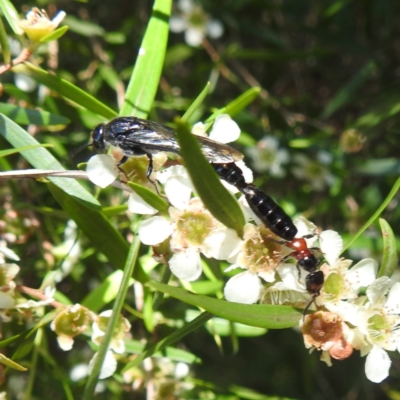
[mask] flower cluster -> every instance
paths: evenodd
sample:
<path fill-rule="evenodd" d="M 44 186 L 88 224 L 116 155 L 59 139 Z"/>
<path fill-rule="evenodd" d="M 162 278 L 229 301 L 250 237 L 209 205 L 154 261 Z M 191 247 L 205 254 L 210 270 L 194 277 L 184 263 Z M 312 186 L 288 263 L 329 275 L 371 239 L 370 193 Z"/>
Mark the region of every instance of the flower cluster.
<path fill-rule="evenodd" d="M 311 272 L 300 269 L 295 263 L 283 261 L 291 257 L 293 249 L 287 248 L 262 224 L 249 207 L 244 196 L 240 197 L 239 202 L 247 219 L 242 237 L 216 220 L 205 207 L 199 197 L 193 197 L 193 186 L 184 167 L 175 165 L 155 173 L 155 178 L 161 185 L 171 205 L 168 215 L 154 215 L 142 222 L 138 231 L 142 243 L 153 247 L 155 256 L 163 254 L 162 261 L 168 264 L 172 272 L 177 278 L 187 281 L 197 280 L 202 273 L 201 255 L 230 263 L 226 273 L 238 268 L 242 271 L 228 279 L 224 289 L 225 298 L 229 301 L 250 304 L 258 302 L 280 305 L 284 304 L 300 307 L 309 306 L 310 295 L 305 284 L 305 275 Z M 397 327 L 400 323 L 400 283 L 387 277 L 376 278 L 378 267 L 376 261 L 366 258 L 350 268 L 352 261 L 339 257 L 343 250 L 343 242 L 338 233 L 330 230 L 317 234 L 317 226 L 301 217 L 294 220 L 298 232 L 296 236 L 306 240 L 308 249 L 318 248 L 325 261 L 320 267 L 325 277 L 325 283 L 319 296 L 314 297 L 314 305 L 321 310 L 305 317 L 300 322 L 303 332 L 306 348 L 322 350 L 322 360 L 330 365 L 331 358 L 344 359 L 350 356 L 355 348 L 366 356 L 366 375 L 371 381 L 379 382 L 387 377 L 391 361 L 386 352 L 400 349 L 400 338 Z M 241 131 L 227 115 L 220 115 L 215 121 L 210 137 L 227 143 Z M 145 204 L 139 196 L 130 198 L 130 210 L 137 213 L 143 212 Z M 100 168 L 95 168 L 90 172 L 102 180 L 107 173 Z M 252 176 L 242 163 L 241 167 L 247 183 L 252 181 Z M 204 134 L 204 125 L 196 124 L 192 132 L 196 134 Z M 156 214 L 156 210 L 148 207 L 145 214 Z M 234 194 L 237 189 L 225 184 Z M 114 180 L 115 171 L 111 175 Z"/>
<path fill-rule="evenodd" d="M 202 42 L 204 37 L 207 36 L 214 39 L 221 37 L 223 33 L 223 25 L 219 20 L 210 18 L 204 11 L 200 5 L 195 3 L 191 0 L 179 0 L 178 4 L 179 12 L 178 14 L 172 16 L 170 20 L 170 28 L 172 32 L 177 33 L 184 32 L 184 35 L 186 43 L 191 46 L 199 46 Z"/>

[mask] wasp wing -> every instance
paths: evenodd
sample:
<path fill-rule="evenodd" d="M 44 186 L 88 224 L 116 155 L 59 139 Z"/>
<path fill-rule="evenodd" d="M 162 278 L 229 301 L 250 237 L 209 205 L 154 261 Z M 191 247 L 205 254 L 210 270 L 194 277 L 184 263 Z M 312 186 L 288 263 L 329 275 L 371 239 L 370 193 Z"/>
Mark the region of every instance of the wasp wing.
<path fill-rule="evenodd" d="M 178 153 L 180 152 L 180 147 L 177 141 L 175 132 L 170 128 L 152 121 L 144 120 L 134 117 L 120 117 L 110 122 L 107 126 L 115 140 L 112 144 L 124 150 L 128 150 L 133 147 L 139 147 L 144 151 L 150 153 L 156 153 L 160 151 Z M 228 145 L 217 142 L 206 137 L 197 136 L 200 143 L 202 151 L 207 160 L 216 163 L 221 163 L 237 161 L 243 158 L 242 154 Z"/>

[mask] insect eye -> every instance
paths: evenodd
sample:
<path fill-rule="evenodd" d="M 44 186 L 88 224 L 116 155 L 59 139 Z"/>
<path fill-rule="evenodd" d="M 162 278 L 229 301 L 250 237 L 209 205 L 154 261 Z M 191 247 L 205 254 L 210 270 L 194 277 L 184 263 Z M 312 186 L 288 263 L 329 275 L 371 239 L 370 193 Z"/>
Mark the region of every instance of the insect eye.
<path fill-rule="evenodd" d="M 92 141 L 91 146 L 92 144 L 94 148 L 97 153 L 102 153 L 104 152 L 106 148 L 106 144 L 104 140 L 103 127 L 104 129 L 104 123 L 97 125 L 97 127 L 92 131 L 91 138 L 92 136 Z"/>

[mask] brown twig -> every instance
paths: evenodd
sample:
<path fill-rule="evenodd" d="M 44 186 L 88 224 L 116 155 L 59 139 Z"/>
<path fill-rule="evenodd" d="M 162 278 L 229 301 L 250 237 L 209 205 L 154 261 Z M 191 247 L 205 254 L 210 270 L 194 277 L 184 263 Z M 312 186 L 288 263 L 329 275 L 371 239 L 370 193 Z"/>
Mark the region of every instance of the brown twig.
<path fill-rule="evenodd" d="M 0 66 L 0 74 L 2 74 L 6 72 L 16 65 L 24 62 L 27 61 L 31 54 L 31 50 L 24 48 L 19 55 L 8 64 L 7 64 Z"/>

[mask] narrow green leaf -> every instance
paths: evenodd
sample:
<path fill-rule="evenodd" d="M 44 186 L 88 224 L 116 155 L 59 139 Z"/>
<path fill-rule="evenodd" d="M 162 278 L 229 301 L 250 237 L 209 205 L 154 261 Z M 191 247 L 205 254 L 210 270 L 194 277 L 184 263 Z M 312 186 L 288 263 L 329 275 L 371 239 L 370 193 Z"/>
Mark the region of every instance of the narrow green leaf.
<path fill-rule="evenodd" d="M 22 125 L 27 125 L 32 124 L 40 126 L 57 125 L 61 125 L 68 124 L 71 120 L 60 115 L 52 114 L 46 111 L 32 109 L 20 107 L 10 104 L 4 103 L 0 103 L 0 113 L 4 114 L 15 122 Z"/>
<path fill-rule="evenodd" d="M 201 152 L 199 144 L 195 136 L 190 133 L 185 124 L 177 120 L 177 136 L 181 149 L 180 153 L 198 194 L 201 198 L 204 204 L 214 217 L 226 226 L 236 231 L 242 237 L 242 230 L 245 223 L 243 214 L 236 200 L 225 188 L 220 181 L 210 164 L 204 157 Z"/>
<path fill-rule="evenodd" d="M 233 329 L 236 336 L 241 337 L 253 337 L 260 336 L 266 333 L 267 329 L 263 328 L 255 327 L 234 322 L 229 321 L 225 319 L 217 317 L 213 317 L 206 325 L 206 327 L 209 331 L 211 330 L 220 336 L 231 336 Z M 197 317 L 202 312 L 192 309 L 186 310 L 186 320 L 190 321 Z M 209 329 L 209 326 L 212 322 L 212 329 Z"/>
<path fill-rule="evenodd" d="M 182 328 L 179 329 L 170 335 L 161 340 L 155 345 L 150 347 L 146 350 L 140 354 L 123 368 L 122 372 L 125 372 L 131 368 L 133 368 L 140 364 L 143 360 L 149 357 L 157 354 L 171 344 L 179 340 L 187 335 L 193 331 L 203 326 L 207 321 L 213 317 L 213 315 L 207 312 L 203 312 L 199 317 L 192 321 Z"/>
<path fill-rule="evenodd" d="M 378 209 L 369 219 L 359 231 L 352 238 L 345 246 L 343 250 L 343 252 L 352 245 L 353 242 L 356 241 L 359 236 L 377 219 L 387 206 L 392 200 L 398 191 L 400 187 L 400 178 L 398 178 L 392 188 L 386 199 L 382 202 L 381 206 Z"/>
<path fill-rule="evenodd" d="M 322 114 L 321 118 L 327 118 L 333 114 L 341 108 L 351 100 L 356 94 L 357 90 L 364 82 L 368 78 L 370 74 L 374 72 L 376 68 L 375 62 L 370 61 L 360 69 L 351 80 L 342 87 L 334 96 L 326 106 Z"/>
<path fill-rule="evenodd" d="M 7 21 L 14 32 L 14 33 L 18 35 L 22 35 L 24 33 L 23 29 L 19 26 L 18 22 L 20 19 L 17 11 L 9 0 L 0 0 L 0 8 Z"/>
<path fill-rule="evenodd" d="M 44 145 L 38 144 L 40 145 L 33 145 L 25 146 L 18 148 L 14 149 L 0 150 L 0 158 L 3 157 L 18 153 L 28 150 L 40 147 L 45 147 L 43 148 L 49 147 L 53 147 L 53 145 L 51 144 L 42 144 Z"/>
<path fill-rule="evenodd" d="M 64 35 L 68 30 L 68 26 L 65 25 L 55 30 L 49 34 L 40 39 L 40 43 L 45 43 L 53 41 L 58 39 Z"/>
<path fill-rule="evenodd" d="M 195 364 L 202 362 L 197 356 L 185 350 L 171 347 L 167 347 L 163 349 L 162 353 L 160 352 L 153 354 L 153 357 L 160 358 L 166 357 L 171 360 L 184 362 L 190 364 L 197 363 Z M 146 344 L 140 341 L 134 340 L 125 340 L 126 353 L 139 354 L 146 350 Z"/>
<path fill-rule="evenodd" d="M 140 241 L 137 235 L 131 245 L 126 260 L 121 286 L 114 304 L 112 314 L 108 322 L 107 328 L 101 342 L 97 356 L 93 363 L 86 385 L 82 400 L 92 400 L 93 398 L 96 385 L 105 356 L 118 323 L 120 315 L 126 296 L 129 286 L 130 286 L 131 276 L 135 275 L 135 268 L 138 264 L 136 262 L 140 245 Z"/>
<path fill-rule="evenodd" d="M 82 203 L 67 194 L 57 187 L 49 183 L 48 186 L 50 191 L 54 197 L 61 206 L 68 214 L 91 241 L 98 251 L 102 252 L 115 267 L 122 269 L 124 265 L 128 252 L 128 245 L 121 235 L 104 215 L 100 211 L 96 211 L 86 206 Z"/>
<path fill-rule="evenodd" d="M 6 366 L 19 371 L 27 371 L 28 369 L 10 359 L 3 354 L 0 353 L 0 363 Z"/>
<path fill-rule="evenodd" d="M 102 37 L 107 33 L 103 28 L 96 24 L 87 20 L 82 20 L 75 17 L 71 15 L 67 15 L 62 22 L 68 26 L 70 30 L 82 36 L 91 37 L 96 35 Z"/>
<path fill-rule="evenodd" d="M 61 96 L 68 100 L 75 102 L 76 104 L 89 110 L 107 119 L 111 119 L 116 117 L 117 113 L 102 103 L 92 96 L 68 81 L 57 77 L 40 68 L 28 63 L 16 65 L 12 69 L 13 72 L 21 73 L 30 76 L 42 84 L 53 90 Z"/>
<path fill-rule="evenodd" d="M 9 64 L 11 61 L 11 53 L 8 39 L 7 34 L 2 20 L 0 17 L 0 42 L 1 50 L 3 55 L 4 61 L 5 64 Z"/>
<path fill-rule="evenodd" d="M 254 87 L 249 89 L 226 106 L 218 110 L 211 115 L 206 121 L 206 126 L 208 130 L 208 128 L 218 115 L 223 114 L 228 114 L 232 117 L 248 106 L 254 99 L 258 97 L 258 96 L 261 91 L 261 89 L 257 87 Z"/>
<path fill-rule="evenodd" d="M 231 302 L 216 299 L 201 295 L 194 294 L 180 288 L 170 286 L 149 280 L 146 284 L 154 289 L 165 293 L 184 302 L 203 309 L 219 317 L 227 319 L 234 322 L 238 322 L 243 324 L 261 328 L 272 329 L 282 329 L 297 326 L 302 315 L 292 307 L 284 306 L 260 305 L 250 305 Z"/>
<path fill-rule="evenodd" d="M 83 306 L 94 312 L 97 312 L 102 309 L 105 305 L 109 303 L 115 299 L 120 289 L 122 283 L 123 273 L 121 270 L 117 270 L 104 279 L 101 284 L 89 293 L 80 303 Z M 131 286 L 133 283 L 133 279 L 130 279 L 129 285 Z"/>
<path fill-rule="evenodd" d="M 380 269 L 379 270 L 378 277 L 385 276 L 391 277 L 393 273 L 397 267 L 398 263 L 398 257 L 397 252 L 396 239 L 393 231 L 387 221 L 383 219 L 378 219 L 381 227 L 383 239 L 383 255 Z"/>
<path fill-rule="evenodd" d="M 21 155 L 34 167 L 38 169 L 60 170 L 64 170 L 63 166 L 45 149 L 30 135 L 18 125 L 4 115 L 0 114 L 0 133 L 13 147 L 18 148 L 26 146 L 40 146 L 37 148 L 29 150 L 21 151 Z M 94 208 L 99 208 L 100 204 L 85 188 L 76 181 L 72 179 L 59 178 L 55 177 L 52 177 L 48 179 L 67 193 L 84 203 L 90 205 Z"/>
<path fill-rule="evenodd" d="M 125 94 L 125 99 L 119 115 L 132 115 L 143 118 L 146 118 L 152 106 L 158 86 L 166 51 L 169 29 L 168 23 L 171 11 L 172 0 L 155 0 L 153 7 L 152 14 L 139 50 L 138 56 L 128 87 Z"/>
<path fill-rule="evenodd" d="M 163 214 L 168 214 L 169 204 L 159 196 L 149 189 L 133 182 L 128 182 L 128 184 L 145 202 Z"/>
<path fill-rule="evenodd" d="M 182 123 L 189 123 L 190 118 L 195 111 L 199 108 L 208 94 L 210 87 L 210 82 L 207 82 L 206 86 L 205 87 L 199 95 L 194 101 L 181 118 Z"/>

